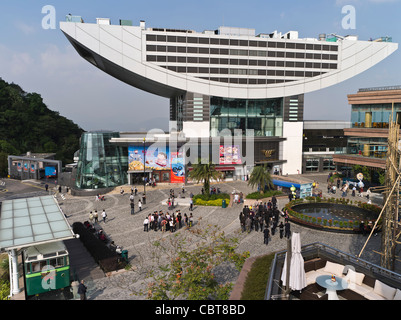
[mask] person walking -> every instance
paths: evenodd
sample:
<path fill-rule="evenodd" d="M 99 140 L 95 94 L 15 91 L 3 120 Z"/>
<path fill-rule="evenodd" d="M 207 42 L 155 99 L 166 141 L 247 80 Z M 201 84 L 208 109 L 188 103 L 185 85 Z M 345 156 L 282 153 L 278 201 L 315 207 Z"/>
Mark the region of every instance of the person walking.
<path fill-rule="evenodd" d="M 269 230 L 267 226 L 265 226 L 265 228 L 263 232 L 264 232 L 264 244 L 266 244 L 267 246 L 269 239 Z"/>
<path fill-rule="evenodd" d="M 193 211 L 193 200 L 191 197 L 190 202 L 190 206 L 189 210 L 192 211 Z"/>
<path fill-rule="evenodd" d="M 281 221 L 279 225 L 279 229 L 280 239 L 282 239 L 284 234 L 284 225 L 282 221 Z"/>
<path fill-rule="evenodd" d="M 106 213 L 104 209 L 103 208 L 102 215 L 103 221 L 105 224 L 107 215 Z"/>
<path fill-rule="evenodd" d="M 250 233 L 251 229 L 252 221 L 249 215 L 246 219 L 245 223 L 247 232 Z"/>
<path fill-rule="evenodd" d="M 94 217 L 92 211 L 90 211 L 89 217 L 89 221 L 91 225 L 93 225 Z"/>
<path fill-rule="evenodd" d="M 84 283 L 84 280 L 81 280 L 81 282 L 78 287 L 78 293 L 80 296 L 80 300 L 87 300 L 86 296 L 87 288 Z"/>
<path fill-rule="evenodd" d="M 140 212 L 142 209 L 142 204 L 141 200 L 138 201 L 138 206 Z"/>
<path fill-rule="evenodd" d="M 285 230 L 285 234 L 284 236 L 288 239 L 289 239 L 291 234 L 290 227 L 290 223 L 287 221 L 285 224 L 284 228 Z"/>
<path fill-rule="evenodd" d="M 93 216 L 94 214 L 94 219 L 95 223 L 98 223 L 98 213 L 96 209 L 94 213 Z"/>
<path fill-rule="evenodd" d="M 131 211 L 131 215 L 135 214 L 134 213 L 134 209 L 135 205 L 134 206 L 134 201 L 131 201 L 130 204 Z"/>
<path fill-rule="evenodd" d="M 149 228 L 149 220 L 147 216 L 146 215 L 143 223 L 144 225 L 144 233 L 145 231 L 147 232 L 149 231 L 148 226 Z"/>

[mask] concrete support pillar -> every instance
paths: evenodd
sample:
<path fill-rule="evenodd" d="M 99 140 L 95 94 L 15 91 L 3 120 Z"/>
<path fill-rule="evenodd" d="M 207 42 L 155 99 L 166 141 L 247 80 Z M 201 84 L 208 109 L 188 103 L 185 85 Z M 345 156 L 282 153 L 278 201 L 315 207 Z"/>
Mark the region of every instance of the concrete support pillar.
<path fill-rule="evenodd" d="M 19 282 L 18 263 L 18 257 L 16 249 L 12 249 L 9 253 L 9 259 L 10 257 L 9 263 L 11 268 L 10 277 L 11 277 L 10 282 L 10 289 L 12 286 L 12 292 L 10 293 L 14 294 L 12 295 L 20 293 L 21 289 L 19 287 Z"/>

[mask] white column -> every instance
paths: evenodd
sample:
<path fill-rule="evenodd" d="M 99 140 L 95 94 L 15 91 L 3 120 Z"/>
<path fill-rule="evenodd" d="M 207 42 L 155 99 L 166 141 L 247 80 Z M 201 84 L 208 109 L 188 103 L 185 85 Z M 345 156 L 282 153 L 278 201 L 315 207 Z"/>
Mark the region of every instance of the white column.
<path fill-rule="evenodd" d="M 282 146 L 283 158 L 281 158 L 288 161 L 282 165 L 282 175 L 291 174 L 298 174 L 302 173 L 302 155 L 303 133 L 303 122 L 283 122 L 283 135 L 287 140 L 283 142 Z"/>
<path fill-rule="evenodd" d="M 10 277 L 11 275 L 11 279 L 10 284 L 12 281 L 12 294 L 18 294 L 21 290 L 19 287 L 19 283 L 18 264 L 18 257 L 17 253 L 15 249 L 12 249 L 11 252 L 11 259 L 10 263 L 12 272 L 11 271 Z"/>

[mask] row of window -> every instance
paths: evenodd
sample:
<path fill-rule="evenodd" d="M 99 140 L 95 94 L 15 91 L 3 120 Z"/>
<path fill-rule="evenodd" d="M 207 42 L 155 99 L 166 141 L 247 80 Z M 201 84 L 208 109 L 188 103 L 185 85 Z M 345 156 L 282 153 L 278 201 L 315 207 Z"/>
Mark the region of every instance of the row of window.
<path fill-rule="evenodd" d="M 288 77 L 312 77 L 319 76 L 325 72 L 300 71 L 284 70 L 265 70 L 243 69 L 238 69 L 216 68 L 206 68 L 188 67 L 166 66 L 160 66 L 162 67 L 175 72 L 182 73 L 187 73 L 214 74 L 222 74 L 229 75 L 227 74 L 246 75 L 271 76 Z"/>
<path fill-rule="evenodd" d="M 219 45 L 234 46 L 257 47 L 282 48 L 305 50 L 330 51 L 338 51 L 338 45 L 334 44 L 331 45 L 325 44 L 299 43 L 282 41 L 264 40 L 244 40 L 208 37 L 180 36 L 160 35 L 150 34 L 146 34 L 146 40 L 148 41 L 186 43 Z"/>
<path fill-rule="evenodd" d="M 262 85 L 271 84 L 286 83 L 291 82 L 296 80 L 286 79 L 287 80 L 281 79 L 264 79 L 234 78 L 228 78 L 208 77 L 200 77 L 198 78 L 210 81 L 214 81 L 224 83 L 240 84 L 247 85 Z"/>
<path fill-rule="evenodd" d="M 187 57 L 165 56 L 159 56 L 147 55 L 147 62 L 162 62 L 190 64 L 197 64 L 228 65 L 251 66 L 277 67 L 294 68 L 321 69 L 337 69 L 337 64 L 335 63 L 302 62 L 286 61 L 247 60 L 245 59 L 206 58 L 198 57 Z M 212 69 L 219 69 L 217 68 L 209 68 Z"/>
<path fill-rule="evenodd" d="M 180 46 L 151 45 L 150 45 L 147 45 L 147 52 L 163 52 L 199 54 L 229 55 L 252 56 L 269 57 L 292 58 L 300 59 L 329 60 L 337 60 L 338 56 L 337 54 L 324 54 L 316 53 L 294 52 L 277 51 L 257 50 L 241 50 L 235 49 L 213 48 L 192 47 Z"/>

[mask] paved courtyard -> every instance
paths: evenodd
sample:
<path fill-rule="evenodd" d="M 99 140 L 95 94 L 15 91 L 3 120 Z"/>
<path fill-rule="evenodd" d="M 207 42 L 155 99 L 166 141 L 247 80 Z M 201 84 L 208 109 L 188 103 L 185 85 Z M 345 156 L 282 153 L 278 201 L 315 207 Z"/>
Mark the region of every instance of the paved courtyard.
<path fill-rule="evenodd" d="M 131 216 L 129 203 L 130 187 L 125 185 L 125 194 L 121 195 L 119 189 L 106 195 L 106 201 L 96 201 L 94 196 L 88 197 L 73 197 L 68 194 L 65 200 L 60 200 L 61 206 L 71 225 L 75 222 L 82 222 L 88 219 L 90 211 L 97 210 L 100 214 L 103 209 L 107 212 L 106 222 L 100 221 L 97 227 L 103 229 L 117 245 L 128 251 L 130 263 L 136 270 L 123 272 L 107 277 L 100 273 L 85 273 L 84 279 L 88 286 L 88 299 L 113 300 L 144 299 L 144 296 L 132 294 L 140 285 L 140 266 L 155 262 L 152 255 L 154 249 L 151 244 L 156 240 L 174 240 L 177 233 L 189 231 L 182 229 L 175 233 L 165 232 L 143 231 L 143 219 L 150 213 L 161 210 L 168 211 L 164 202 L 168 197 L 171 186 L 159 186 L 155 188 L 146 187 L 147 203 L 143 205 L 141 213 L 136 205 L 134 215 Z M 224 208 L 195 206 L 193 212 L 194 220 L 203 228 L 208 228 L 208 224 L 219 226 L 226 234 L 239 237 L 238 252 L 249 251 L 252 257 L 287 249 L 285 237 L 281 240 L 277 232 L 272 238 L 268 245 L 263 245 L 263 233 L 254 231 L 247 233 L 240 233 L 239 214 L 242 209 L 242 205 L 233 204 L 233 207 Z M 300 233 L 302 244 L 320 242 L 354 255 L 358 255 L 366 241 L 367 236 L 349 234 L 338 234 L 310 229 L 291 223 L 291 231 Z M 380 236 L 371 238 L 361 258 L 379 264 L 380 260 L 379 255 L 371 250 L 380 251 Z M 230 193 L 234 190 L 241 191 L 245 194 L 254 191 L 243 181 L 232 181 L 215 184 L 224 192 Z M 222 279 L 235 282 L 240 273 L 227 266 L 227 270 L 222 269 L 217 273 Z M 327 190 L 326 173 L 317 175 L 303 175 L 301 178 L 319 182 L 320 187 L 323 191 Z M 173 210 L 178 210 L 189 215 L 188 206 L 186 200 L 178 199 L 178 206 Z M 186 186 L 186 197 L 191 191 L 195 194 L 200 193 L 201 185 Z M 279 198 L 279 209 L 288 202 L 288 198 Z M 143 187 L 138 186 L 139 193 L 135 198 L 136 204 L 142 195 Z M 174 188 L 176 194 L 180 193 L 180 185 Z M 373 197 L 379 204 L 382 199 Z M 338 191 L 335 197 L 341 197 Z M 327 196 L 327 192 L 322 194 Z"/>

